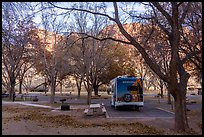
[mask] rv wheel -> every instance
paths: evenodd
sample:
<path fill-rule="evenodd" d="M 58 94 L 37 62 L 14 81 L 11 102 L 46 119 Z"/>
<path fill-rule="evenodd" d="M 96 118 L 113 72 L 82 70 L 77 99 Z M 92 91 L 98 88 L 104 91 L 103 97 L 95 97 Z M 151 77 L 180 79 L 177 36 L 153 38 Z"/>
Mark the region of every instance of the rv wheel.
<path fill-rule="evenodd" d="M 123 100 L 126 102 L 128 102 L 132 101 L 132 95 L 128 93 L 124 94 Z"/>
<path fill-rule="evenodd" d="M 117 106 L 115 106 L 115 110 L 118 110 L 120 108 Z"/>
<path fill-rule="evenodd" d="M 135 110 L 138 111 L 139 109 L 139 107 L 137 106 L 135 106 Z"/>

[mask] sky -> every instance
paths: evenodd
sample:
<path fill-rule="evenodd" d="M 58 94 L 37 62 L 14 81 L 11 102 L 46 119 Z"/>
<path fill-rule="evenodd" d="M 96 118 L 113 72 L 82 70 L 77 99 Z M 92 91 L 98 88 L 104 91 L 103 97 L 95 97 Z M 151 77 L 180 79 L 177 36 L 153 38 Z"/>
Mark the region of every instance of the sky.
<path fill-rule="evenodd" d="M 145 11 L 146 10 L 144 6 L 145 5 L 139 4 L 137 3 L 139 2 L 133 3 L 135 2 L 124 2 L 122 3 L 118 3 L 118 7 L 120 12 L 119 13 L 119 14 L 121 18 L 125 17 L 123 15 L 125 14 L 121 14 L 122 10 L 121 8 L 128 10 L 129 10 L 133 9 L 139 13 L 141 13 Z M 114 14 L 114 10 L 113 3 L 111 2 L 105 2 L 105 3 L 107 6 L 107 10 L 106 10 L 108 14 L 108 16 L 109 14 L 112 18 Z M 39 28 L 43 28 L 41 24 L 40 26 L 41 20 L 41 13 L 38 14 L 37 13 L 34 19 L 34 22 L 37 23 Z M 66 7 L 72 4 L 74 4 L 74 2 L 66 2 L 66 4 L 61 2 L 62 3 L 56 3 L 58 4 L 62 4 L 60 5 Z M 72 24 L 74 19 L 74 17 L 75 16 L 71 15 L 69 20 Z M 59 8 L 57 12 L 60 13 L 66 11 L 64 10 L 59 10 Z M 131 20 L 127 20 L 126 23 L 129 22 L 131 22 Z M 35 2 L 34 4 L 36 4 Z"/>

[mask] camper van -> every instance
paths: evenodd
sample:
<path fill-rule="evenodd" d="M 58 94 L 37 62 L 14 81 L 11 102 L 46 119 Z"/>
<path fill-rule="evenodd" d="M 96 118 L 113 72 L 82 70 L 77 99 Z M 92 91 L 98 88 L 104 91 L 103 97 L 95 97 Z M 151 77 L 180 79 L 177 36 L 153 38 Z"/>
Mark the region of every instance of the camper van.
<path fill-rule="evenodd" d="M 132 107 L 136 109 L 137 110 L 140 108 L 138 107 L 143 107 L 144 103 L 143 90 L 143 78 L 132 77 L 128 76 L 118 76 L 110 81 L 110 91 L 112 95 L 111 98 L 111 106 L 116 108 L 117 109 L 122 106 L 125 107 Z"/>

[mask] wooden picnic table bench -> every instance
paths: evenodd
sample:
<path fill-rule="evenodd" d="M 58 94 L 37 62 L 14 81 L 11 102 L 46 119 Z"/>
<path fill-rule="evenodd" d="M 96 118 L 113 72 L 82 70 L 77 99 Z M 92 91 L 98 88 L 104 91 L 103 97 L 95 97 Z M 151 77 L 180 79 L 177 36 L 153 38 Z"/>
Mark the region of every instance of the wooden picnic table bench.
<path fill-rule="evenodd" d="M 101 104 L 90 104 L 89 108 L 85 109 L 84 112 L 86 115 L 90 115 L 101 114 L 105 114 L 106 112 L 105 108 L 103 103 Z"/>
<path fill-rule="evenodd" d="M 97 112 L 97 110 L 102 106 L 99 104 L 90 104 L 89 108 L 93 110 L 93 114 Z"/>

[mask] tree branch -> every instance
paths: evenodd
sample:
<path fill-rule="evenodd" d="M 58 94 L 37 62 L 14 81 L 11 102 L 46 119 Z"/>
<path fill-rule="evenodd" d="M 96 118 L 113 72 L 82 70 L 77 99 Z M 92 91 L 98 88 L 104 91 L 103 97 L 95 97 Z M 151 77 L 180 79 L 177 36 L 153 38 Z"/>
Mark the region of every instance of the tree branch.
<path fill-rule="evenodd" d="M 89 35 L 85 33 L 78 33 L 76 34 L 85 35 L 83 38 L 80 38 L 77 40 L 81 39 L 92 38 L 99 41 L 112 40 L 113 41 L 122 43 L 127 44 L 131 44 L 133 43 L 129 42 L 117 39 L 110 37 L 102 38 L 98 38 L 91 35 Z M 76 33 L 76 32 L 75 31 L 75 33 Z"/>
<path fill-rule="evenodd" d="M 161 29 L 166 33 L 166 35 L 170 36 L 170 32 L 167 30 L 169 29 L 167 29 L 159 22 L 155 8 L 150 4 L 150 5 L 152 8 L 155 16 L 153 18 Z"/>
<path fill-rule="evenodd" d="M 183 23 L 186 16 L 191 5 L 191 2 L 188 2 L 188 3 L 185 7 L 182 15 L 181 16 L 180 21 L 179 19 L 181 25 Z"/>
<path fill-rule="evenodd" d="M 115 19 L 106 14 L 97 12 L 95 12 L 88 10 L 84 9 L 72 8 L 66 8 L 54 5 L 52 2 L 48 2 L 49 4 L 56 8 L 67 10 L 70 10 L 70 12 L 75 10 L 78 11 L 82 11 L 96 15 L 99 15 L 107 17 L 111 20 L 114 21 Z"/>
<path fill-rule="evenodd" d="M 111 20 L 115 22 L 116 22 L 117 26 L 118 26 L 120 31 L 130 42 L 119 41 L 117 40 L 118 42 L 122 42 L 126 44 L 131 44 L 136 48 L 137 48 L 142 55 L 145 60 L 145 61 L 156 74 L 162 79 L 166 82 L 169 82 L 169 80 L 166 75 L 165 75 L 161 72 L 160 67 L 156 62 L 154 59 L 151 59 L 142 46 L 129 34 L 127 32 L 124 28 L 119 19 L 118 9 L 117 4 L 116 2 L 113 2 L 114 7 L 115 11 L 115 18 L 110 17 L 109 15 L 97 12 L 93 12 L 88 10 L 75 8 L 65 8 L 57 6 L 52 3 L 49 3 L 54 7 L 59 8 L 61 9 L 73 11 L 74 10 L 87 12 L 96 15 L 100 15 L 106 17 L 107 17 Z M 169 13 L 164 13 L 167 17 L 170 22 L 171 22 L 171 17 L 167 14 Z M 104 38 L 104 40 L 106 39 L 110 39 L 115 40 L 112 38 Z M 94 38 L 93 36 L 87 35 L 90 37 Z"/>
<path fill-rule="evenodd" d="M 200 51 L 197 51 L 191 52 L 187 54 L 186 55 L 181 61 L 181 64 L 184 64 L 187 60 L 192 58 L 193 57 L 198 54 L 202 54 L 202 53 L 201 49 Z"/>
<path fill-rule="evenodd" d="M 130 44 L 131 42 L 133 46 L 138 49 L 145 61 L 149 66 L 160 78 L 166 82 L 169 82 L 169 80 L 166 75 L 164 75 L 161 71 L 160 67 L 156 62 L 154 59 L 151 59 L 143 47 L 131 36 L 127 32 L 124 28 L 120 21 L 118 17 L 118 11 L 117 4 L 118 3 L 114 2 L 115 16 L 115 18 L 116 16 L 115 21 L 117 24 L 121 33 L 130 41 Z"/>
<path fill-rule="evenodd" d="M 158 2 L 150 2 L 165 16 L 165 17 L 171 26 L 173 25 L 173 21 L 171 17 L 161 6 Z"/>

